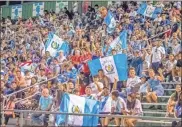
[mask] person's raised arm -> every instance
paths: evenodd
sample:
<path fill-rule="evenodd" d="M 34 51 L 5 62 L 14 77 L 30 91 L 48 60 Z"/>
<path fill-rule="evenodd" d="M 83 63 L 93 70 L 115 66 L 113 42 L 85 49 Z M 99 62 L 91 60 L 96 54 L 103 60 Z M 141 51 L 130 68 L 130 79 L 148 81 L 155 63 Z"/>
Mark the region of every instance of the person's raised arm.
<path fill-rule="evenodd" d="M 159 76 L 157 77 L 159 81 L 164 81 L 164 79 L 163 72 L 161 68 L 158 69 Z"/>
<path fill-rule="evenodd" d="M 117 89 L 117 87 L 118 77 L 116 77 L 114 78 L 114 82 L 113 86 L 112 91 Z"/>
<path fill-rule="evenodd" d="M 100 83 L 96 82 L 95 83 L 97 87 L 99 92 L 103 91 L 102 90 L 102 89 L 99 84 Z"/>

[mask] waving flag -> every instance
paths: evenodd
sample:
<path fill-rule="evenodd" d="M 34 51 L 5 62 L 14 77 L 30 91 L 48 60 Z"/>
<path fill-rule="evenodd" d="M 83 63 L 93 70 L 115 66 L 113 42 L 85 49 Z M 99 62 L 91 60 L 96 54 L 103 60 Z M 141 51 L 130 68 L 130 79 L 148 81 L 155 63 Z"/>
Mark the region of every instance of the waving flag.
<path fill-rule="evenodd" d="M 106 22 L 107 28 L 107 32 L 109 33 L 113 33 L 115 29 L 116 25 L 116 21 L 113 15 L 109 10 L 108 13 L 106 17 L 104 19 L 105 24 Z"/>
<path fill-rule="evenodd" d="M 30 62 L 24 62 L 19 65 L 21 69 L 21 72 L 25 73 L 25 71 L 30 71 L 31 73 L 32 74 L 33 74 L 35 69 L 37 65 L 37 64 Z"/>
<path fill-rule="evenodd" d="M 137 12 L 140 14 L 143 14 L 141 15 L 145 16 L 155 19 L 159 13 L 160 14 L 162 12 L 162 8 L 158 7 L 155 7 L 151 5 L 147 5 L 146 3 L 142 3 Z"/>
<path fill-rule="evenodd" d="M 91 72 L 92 76 L 96 75 L 98 74 L 98 70 L 103 69 L 104 72 L 106 76 L 108 76 L 113 83 L 115 81 L 113 81 L 116 76 L 118 77 L 120 81 L 128 79 L 127 78 L 127 58 L 126 54 L 117 54 L 117 55 L 105 57 L 103 58 L 93 60 L 88 62 L 89 68 Z"/>
<path fill-rule="evenodd" d="M 110 46 L 111 48 L 117 50 L 115 51 L 119 52 L 123 49 L 126 49 L 127 47 L 127 32 L 125 29 L 124 31 L 120 33 L 120 34 L 117 38 L 112 41 L 114 42 L 111 42 Z"/>
<path fill-rule="evenodd" d="M 65 52 L 63 53 L 68 53 L 69 48 L 67 47 L 69 47 L 68 43 L 63 40 L 53 33 L 51 33 L 53 32 L 49 33 L 47 43 L 46 41 L 45 49 L 46 51 L 50 51 L 49 52 L 52 57 L 54 57 L 58 56 L 59 51 L 62 50 Z"/>
<path fill-rule="evenodd" d="M 63 98 L 60 107 L 60 112 L 75 113 L 95 114 L 98 114 L 99 112 L 99 110 L 100 102 L 95 100 L 87 99 L 86 98 L 75 95 L 65 93 L 63 96 Z M 74 116 L 69 115 L 67 121 L 68 121 L 68 125 L 77 126 L 97 126 L 99 117 L 93 116 L 78 116 L 74 115 Z M 58 126 L 66 121 L 66 115 L 57 115 L 56 120 L 56 126 Z"/>

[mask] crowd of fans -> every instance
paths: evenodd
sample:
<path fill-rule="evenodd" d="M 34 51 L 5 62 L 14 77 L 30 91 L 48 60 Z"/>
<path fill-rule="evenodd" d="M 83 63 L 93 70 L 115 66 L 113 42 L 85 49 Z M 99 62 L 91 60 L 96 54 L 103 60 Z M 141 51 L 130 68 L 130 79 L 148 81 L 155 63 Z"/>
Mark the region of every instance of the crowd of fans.
<path fill-rule="evenodd" d="M 116 29 L 112 34 L 108 34 L 106 30 L 107 27 L 100 15 L 99 10 L 99 4 L 92 7 L 89 6 L 88 10 L 84 15 L 77 12 L 71 12 L 66 8 L 58 14 L 52 12 L 44 11 L 44 15 L 35 18 L 12 20 L 9 17 L 1 21 L 1 98 L 20 90 L 32 86 L 30 88 L 12 95 L 6 103 L 5 109 L 29 109 L 34 110 L 38 108 L 40 110 L 49 111 L 54 107 L 56 108 L 60 106 L 62 96 L 64 92 L 81 96 L 91 99 L 95 99 L 101 101 L 110 96 L 112 97 L 112 108 L 111 112 L 115 114 L 136 115 L 142 115 L 142 103 L 144 95 L 148 103 L 158 103 L 158 96 L 164 96 L 164 89 L 176 89 L 169 99 L 167 106 L 167 116 L 177 117 L 181 117 L 181 85 L 172 86 L 169 82 L 181 82 L 181 69 L 182 65 L 181 56 L 181 2 L 158 2 L 152 6 L 162 7 L 162 13 L 158 14 L 157 18 L 153 19 L 137 14 L 137 10 L 142 2 L 122 2 L 111 5 L 107 7 L 113 14 L 116 20 Z M 125 81 L 119 81 L 117 76 L 112 83 L 104 73 L 103 70 L 99 70 L 97 76 L 92 77 L 87 62 L 91 60 L 117 54 L 116 50 L 109 50 L 110 44 L 119 34 L 122 30 L 127 30 L 128 34 L 127 49 L 121 52 L 128 55 L 128 79 Z M 58 57 L 51 57 L 49 52 L 44 51 L 44 46 L 48 36 L 51 31 L 64 40 L 69 43 L 69 51 L 65 51 L 61 50 Z M 35 71 L 26 71 L 23 74 L 19 65 L 23 62 L 36 64 Z M 131 127 L 135 126 L 137 119 L 127 118 L 124 122 L 126 126 Z M 14 112 L 5 112 L 5 125 L 10 117 L 14 117 Z M 31 119 L 41 124 L 40 118 L 41 114 L 31 115 Z M 101 124 L 107 126 L 110 120 L 109 118 L 102 118 Z M 45 115 L 43 121 L 44 125 L 48 125 L 48 115 Z M 120 126 L 120 119 L 115 118 L 115 124 Z M 60 75 L 65 77 L 65 81 L 59 80 Z M 161 85 L 161 82 L 168 82 L 169 85 Z M 23 101 L 17 102 L 19 98 L 22 99 L 30 97 Z M 41 83 L 38 83 L 52 78 L 54 79 Z M 147 2 L 148 6 L 153 3 Z"/>

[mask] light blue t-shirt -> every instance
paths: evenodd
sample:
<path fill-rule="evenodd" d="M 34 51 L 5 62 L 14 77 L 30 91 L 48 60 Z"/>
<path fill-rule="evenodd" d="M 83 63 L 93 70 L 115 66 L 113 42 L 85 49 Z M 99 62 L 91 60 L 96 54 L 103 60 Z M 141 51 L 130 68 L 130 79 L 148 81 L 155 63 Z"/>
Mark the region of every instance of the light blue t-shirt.
<path fill-rule="evenodd" d="M 53 100 L 52 96 L 49 96 L 46 98 L 42 96 L 41 95 L 39 102 L 39 104 L 41 108 L 41 110 L 46 110 L 51 103 L 52 105 L 52 98 Z"/>

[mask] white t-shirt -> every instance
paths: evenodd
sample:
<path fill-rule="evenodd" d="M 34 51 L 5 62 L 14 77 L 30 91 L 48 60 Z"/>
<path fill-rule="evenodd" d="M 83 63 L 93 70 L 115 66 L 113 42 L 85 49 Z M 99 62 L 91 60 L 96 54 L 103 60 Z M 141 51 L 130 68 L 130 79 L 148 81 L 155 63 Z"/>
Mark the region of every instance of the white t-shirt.
<path fill-rule="evenodd" d="M 95 83 L 92 83 L 88 86 L 90 86 L 92 90 L 92 94 L 94 94 L 98 95 L 100 93 Z M 98 83 L 99 86 L 102 90 L 104 86 L 103 87 L 103 83 L 99 82 Z"/>
<path fill-rule="evenodd" d="M 177 55 L 181 50 L 181 45 L 179 44 L 175 45 L 177 46 L 173 45 L 172 46 L 173 51 L 172 51 L 174 55 Z"/>
<path fill-rule="evenodd" d="M 65 60 L 66 60 L 66 57 L 64 55 L 62 58 L 58 56 L 58 62 L 61 63 Z"/>
<path fill-rule="evenodd" d="M 153 47 L 152 50 L 152 56 L 153 54 L 152 59 L 152 63 L 159 62 L 161 62 L 162 58 L 162 55 L 166 54 L 165 53 L 165 52 L 164 48 L 160 46 L 161 47 Z"/>
<path fill-rule="evenodd" d="M 174 62 L 172 62 L 168 60 L 166 63 L 166 70 L 168 71 L 172 71 L 173 67 L 176 65 L 177 61 L 175 59 Z"/>
<path fill-rule="evenodd" d="M 137 12 L 135 11 L 133 11 L 129 13 L 130 18 L 132 15 L 134 18 L 137 14 Z"/>
<path fill-rule="evenodd" d="M 112 100 L 111 103 L 111 107 L 114 107 L 115 109 L 114 113 L 115 112 L 121 112 L 121 108 L 122 109 L 128 110 L 127 109 L 126 103 L 123 98 L 119 97 L 118 97 L 116 101 Z"/>
<path fill-rule="evenodd" d="M 133 77 L 135 78 L 128 78 L 127 82 L 126 87 L 133 87 L 140 82 L 141 82 L 140 78 L 137 76 Z"/>

